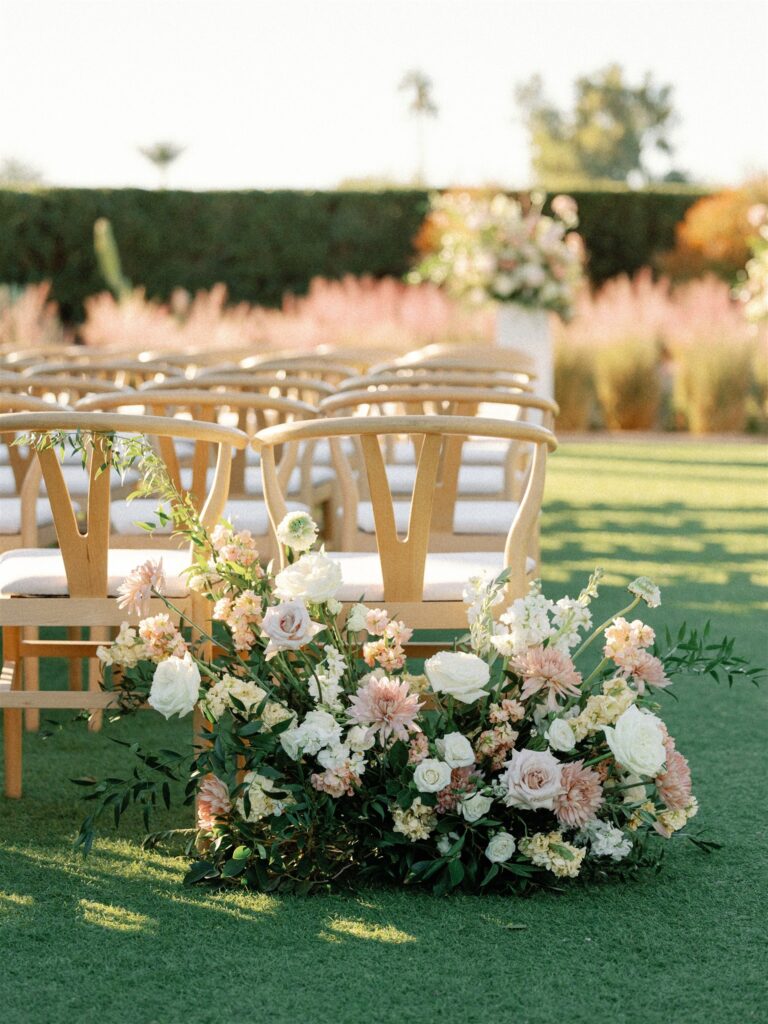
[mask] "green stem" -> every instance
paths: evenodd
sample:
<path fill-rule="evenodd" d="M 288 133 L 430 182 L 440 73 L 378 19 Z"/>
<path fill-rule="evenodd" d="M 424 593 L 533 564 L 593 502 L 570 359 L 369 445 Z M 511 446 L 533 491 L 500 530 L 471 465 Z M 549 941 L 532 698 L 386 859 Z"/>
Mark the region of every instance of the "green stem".
<path fill-rule="evenodd" d="M 606 658 L 603 658 L 593 671 L 582 684 L 585 687 L 598 675 L 609 662 L 610 659 Z"/>

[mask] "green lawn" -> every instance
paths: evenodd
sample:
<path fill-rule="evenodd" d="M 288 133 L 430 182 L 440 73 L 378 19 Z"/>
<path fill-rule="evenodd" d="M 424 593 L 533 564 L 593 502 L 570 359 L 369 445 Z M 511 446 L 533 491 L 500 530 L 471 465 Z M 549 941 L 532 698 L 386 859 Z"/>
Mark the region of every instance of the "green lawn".
<path fill-rule="evenodd" d="M 360 1022 L 590 1024 L 633 1022 L 740 1022 L 765 1020 L 768 845 L 765 808 L 766 692 L 746 685 L 733 692 L 706 681 L 680 682 L 664 716 L 690 760 L 702 809 L 695 822 L 726 847 L 707 857 L 685 842 L 671 842 L 664 872 L 623 885 L 577 887 L 565 895 L 543 894 L 530 899 L 451 897 L 379 890 L 304 899 L 238 894 L 219 895 L 181 888 L 182 860 L 139 850 L 140 823 L 126 819 L 119 839 L 109 833 L 85 863 L 69 849 L 83 808 L 67 778 L 125 765 L 122 749 L 79 728 L 26 739 L 26 800 L 17 804 L 0 799 L 0 1019 L 6 1024 L 63 1021 L 186 1024 L 256 1020 L 279 1024 L 356 1024 Z M 544 579 L 550 594 L 574 593 L 596 563 L 606 567 L 610 585 L 647 573 L 663 587 L 663 607 L 649 617 L 650 623 L 712 620 L 716 631 L 737 635 L 741 652 L 765 663 L 766 497 L 765 447 L 752 444 L 602 442 L 568 446 L 552 458 L 543 531 Z M 188 725 L 166 726 L 147 715 L 118 729 L 179 742 Z M 598 611 L 608 611 L 620 594 L 604 595 Z"/>

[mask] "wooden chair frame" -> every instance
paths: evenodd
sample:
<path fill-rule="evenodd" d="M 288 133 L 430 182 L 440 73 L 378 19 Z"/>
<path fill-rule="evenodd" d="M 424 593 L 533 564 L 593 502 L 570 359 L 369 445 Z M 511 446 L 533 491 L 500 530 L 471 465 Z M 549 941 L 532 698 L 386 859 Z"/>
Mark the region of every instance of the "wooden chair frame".
<path fill-rule="evenodd" d="M 0 414 L 0 435 L 84 430 L 92 434 L 94 447 L 88 464 L 87 527 L 81 531 L 55 450 L 35 451 L 46 484 L 68 586 L 68 597 L 11 595 L 0 597 L 0 625 L 3 637 L 4 662 L 0 684 L 0 708 L 4 708 L 5 791 L 9 797 L 19 798 L 22 790 L 22 709 L 75 707 L 99 712 L 113 701 L 113 695 L 100 691 L 92 674 L 88 691 L 81 693 L 22 691 L 21 667 L 24 659 L 40 657 L 93 658 L 97 645 L 107 639 L 108 629 L 132 618 L 108 594 L 108 572 L 110 505 L 109 473 L 100 471 L 108 456 L 103 435 L 117 433 L 186 438 L 202 446 L 215 445 L 217 454 L 214 477 L 201 511 L 201 520 L 211 529 L 220 518 L 227 500 L 233 450 L 245 450 L 249 438 L 239 430 L 219 425 L 159 417 L 63 411 Z M 47 626 L 88 627 L 92 630 L 89 641 L 51 641 L 25 638 L 25 629 Z M 192 592 L 188 596 L 173 600 L 175 605 L 191 612 L 191 618 L 203 627 L 209 616 L 208 602 Z M 152 602 L 152 611 L 161 611 L 166 607 L 158 600 Z"/>
<path fill-rule="evenodd" d="M 467 624 L 464 602 L 423 601 L 424 574 L 435 512 L 445 500 L 439 481 L 445 440 L 468 435 L 526 441 L 534 446 L 531 472 L 516 516 L 504 542 L 504 563 L 510 570 L 507 592 L 510 598 L 526 594 L 526 560 L 531 534 L 540 510 L 544 486 L 547 451 L 555 450 L 557 443 L 553 434 L 541 426 L 500 420 L 455 416 L 397 416 L 357 418 L 347 417 L 273 427 L 259 433 L 252 443 L 261 449 L 265 496 L 272 526 L 275 530 L 287 509 L 274 458 L 275 448 L 288 442 L 326 439 L 330 442 L 343 499 L 346 523 L 357 524 L 358 485 L 339 440 L 347 437 L 360 438 L 373 508 L 378 552 L 384 587 L 384 602 L 397 605 L 397 613 L 415 628 L 445 628 Z M 411 502 L 408 531 L 404 538 L 399 537 L 380 439 L 391 434 L 417 436 L 418 466 Z"/>

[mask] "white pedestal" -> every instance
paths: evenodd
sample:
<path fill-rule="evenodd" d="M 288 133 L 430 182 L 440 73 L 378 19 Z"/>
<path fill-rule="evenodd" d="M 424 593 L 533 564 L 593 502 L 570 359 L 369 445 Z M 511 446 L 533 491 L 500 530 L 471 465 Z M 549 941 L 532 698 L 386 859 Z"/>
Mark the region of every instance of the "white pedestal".
<path fill-rule="evenodd" d="M 519 351 L 532 361 L 537 376 L 534 382 L 536 393 L 554 399 L 554 376 L 553 335 L 551 323 L 551 314 L 545 310 L 531 309 L 513 302 L 497 304 L 497 329 L 496 340 L 498 347 Z"/>

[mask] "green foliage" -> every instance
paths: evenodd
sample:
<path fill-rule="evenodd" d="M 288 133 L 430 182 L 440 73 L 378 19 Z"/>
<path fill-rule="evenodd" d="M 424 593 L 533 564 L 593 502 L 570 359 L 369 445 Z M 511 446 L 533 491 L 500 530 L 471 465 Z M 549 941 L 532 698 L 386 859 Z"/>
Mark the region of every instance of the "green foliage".
<path fill-rule="evenodd" d="M 598 72 L 576 79 L 574 109 L 566 112 L 557 109 L 544 95 L 542 78 L 537 75 L 517 88 L 517 98 L 527 122 L 531 140 L 534 173 L 541 184 L 559 189 L 563 177 L 589 181 L 604 179 L 626 182 L 632 173 L 640 173 L 646 181 L 652 180 L 643 159 L 648 148 L 671 154 L 668 132 L 674 122 L 670 85 L 655 85 L 649 73 L 637 87 L 627 84 L 620 65 L 612 64 Z"/>
<path fill-rule="evenodd" d="M 0 280 L 20 284 L 52 280 L 52 295 L 66 320 L 82 319 L 84 298 L 105 289 L 92 244 L 94 222 L 106 216 L 119 242 L 125 276 L 146 287 L 148 296 L 167 299 L 176 286 L 193 291 L 224 281 L 232 300 L 278 306 L 286 292 L 304 294 L 312 277 L 340 278 L 345 274 L 402 277 L 414 261 L 413 241 L 428 207 L 428 194 L 421 190 L 366 192 L 200 192 L 125 190 L 41 189 L 30 192 L 0 190 Z M 580 228 L 589 254 L 588 273 L 596 285 L 621 272 L 633 273 L 674 244 L 675 226 L 701 193 L 676 187 L 636 192 L 617 186 L 601 190 L 571 190 L 579 205 Z"/>
<path fill-rule="evenodd" d="M 132 283 L 123 275 L 118 246 L 109 220 L 105 218 L 99 218 L 94 225 L 94 249 L 101 273 L 107 285 L 118 300 L 128 299 L 132 292 Z"/>

